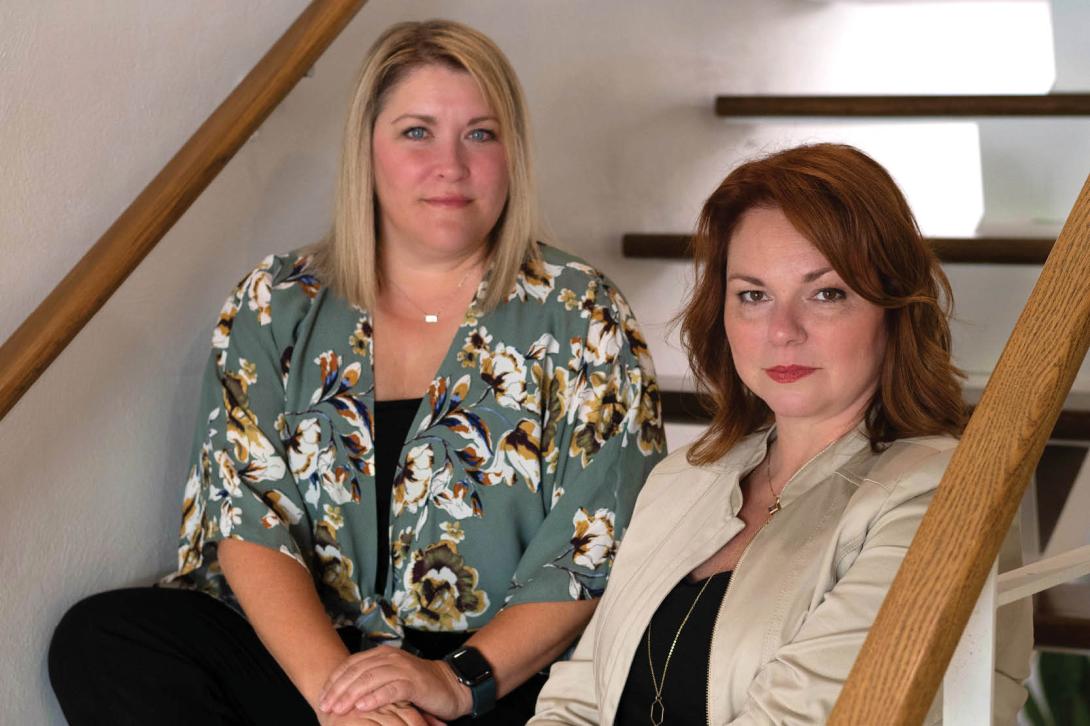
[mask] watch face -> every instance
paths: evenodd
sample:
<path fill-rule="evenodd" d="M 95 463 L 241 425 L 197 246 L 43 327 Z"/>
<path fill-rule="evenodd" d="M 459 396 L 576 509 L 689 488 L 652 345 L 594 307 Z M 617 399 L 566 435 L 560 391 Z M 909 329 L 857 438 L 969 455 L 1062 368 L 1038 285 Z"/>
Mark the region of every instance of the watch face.
<path fill-rule="evenodd" d="M 475 648 L 469 647 L 455 651 L 446 658 L 463 684 L 473 686 L 492 677 L 491 667 L 483 656 Z"/>

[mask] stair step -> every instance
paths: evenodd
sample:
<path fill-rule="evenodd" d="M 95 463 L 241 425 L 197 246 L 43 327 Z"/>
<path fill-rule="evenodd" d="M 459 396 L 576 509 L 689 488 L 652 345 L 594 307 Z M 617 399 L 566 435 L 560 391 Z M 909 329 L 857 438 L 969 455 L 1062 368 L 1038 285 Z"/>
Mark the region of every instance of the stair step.
<path fill-rule="evenodd" d="M 718 96 L 715 102 L 716 115 L 724 117 L 1010 117 L 1090 116 L 1090 94 L 1047 94 L 1041 95 L 881 96 L 874 95 L 856 96 L 839 95 L 829 96 Z"/>
<path fill-rule="evenodd" d="M 941 261 L 946 263 L 1039 265 L 1044 263 L 1054 243 L 1054 239 L 1018 237 L 980 237 L 960 238 L 935 237 L 926 239 Z M 690 259 L 689 243 L 691 236 L 680 234 L 626 233 L 622 239 L 622 253 L 626 258 Z"/>
<path fill-rule="evenodd" d="M 660 394 L 664 421 L 668 423 L 705 424 L 712 419 L 706 411 L 705 405 L 706 397 L 701 394 L 690 391 L 662 390 Z M 1050 438 L 1074 441 L 1090 441 L 1090 411 L 1081 410 L 1063 409 L 1059 416 Z"/>
<path fill-rule="evenodd" d="M 1090 584 L 1079 582 L 1069 582 L 1049 589 L 1034 596 L 1034 633 L 1035 645 L 1040 648 L 1054 648 L 1090 650 Z"/>

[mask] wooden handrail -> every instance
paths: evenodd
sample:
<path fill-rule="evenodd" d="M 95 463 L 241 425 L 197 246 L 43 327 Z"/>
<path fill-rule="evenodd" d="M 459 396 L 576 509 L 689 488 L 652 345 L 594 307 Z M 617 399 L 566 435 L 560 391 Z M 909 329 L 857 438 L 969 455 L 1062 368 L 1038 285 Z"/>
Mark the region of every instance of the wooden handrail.
<path fill-rule="evenodd" d="M 1088 179 L 1039 277 L 1033 291 L 992 374 L 979 403 L 866 640 L 829 720 L 831 724 L 884 724 L 906 726 L 922 723 L 986 578 L 1090 342 L 1090 183 Z"/>
<path fill-rule="evenodd" d="M 0 420 L 5 415 L 136 267 L 317 60 L 367 0 L 313 0 L 257 64 L 38 307 L 0 348 Z"/>
<path fill-rule="evenodd" d="M 1046 238 L 1002 237 L 989 236 L 964 238 L 933 237 L 926 239 L 941 261 L 948 263 L 991 264 L 1044 264 L 1055 240 Z M 622 237 L 622 254 L 629 258 L 686 259 L 691 257 L 689 246 L 690 236 L 681 234 L 627 233 Z"/>
<path fill-rule="evenodd" d="M 1036 117 L 1083 116 L 1090 115 L 1090 94 L 1076 94 L 1014 95 L 903 96 L 718 96 L 715 102 L 716 115 L 724 117 L 1003 117 Z"/>

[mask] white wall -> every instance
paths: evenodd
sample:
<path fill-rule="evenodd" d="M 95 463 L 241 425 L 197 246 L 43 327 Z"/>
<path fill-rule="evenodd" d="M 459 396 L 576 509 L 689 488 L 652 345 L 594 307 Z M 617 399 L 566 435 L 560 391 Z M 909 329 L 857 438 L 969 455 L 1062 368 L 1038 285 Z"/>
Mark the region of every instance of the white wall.
<path fill-rule="evenodd" d="M 344 97 L 360 59 L 379 30 L 397 19 L 445 16 L 469 22 L 493 36 L 511 57 L 527 89 L 537 130 L 539 172 L 545 208 L 561 243 L 606 269 L 628 294 L 646 328 L 663 378 L 678 381 L 685 367 L 664 329 L 687 278 L 685 264 L 622 260 L 619 239 L 624 231 L 688 231 L 704 197 L 739 159 L 796 141 L 835 138 L 858 144 L 885 163 L 904 186 L 927 233 L 972 233 L 988 210 L 976 124 L 760 124 L 715 119 L 711 101 L 717 93 L 878 93 L 1043 92 L 1054 76 L 1048 8 L 1044 2 L 956 2 L 905 4 L 827 4 L 789 0 L 637 0 L 553 0 L 537 3 L 502 0 L 372 0 L 341 38 L 156 250 L 0 426 L 0 613 L 0 650 L 7 666 L 0 677 L 0 723 L 61 723 L 45 677 L 44 654 L 50 630 L 67 606 L 89 592 L 148 580 L 171 567 L 180 485 L 186 467 L 199 373 L 215 313 L 233 282 L 263 255 L 309 242 L 325 229 Z M 0 332 L 6 338 L 304 6 L 303 0 L 147 2 L 124 0 L 76 5 L 53 0 L 8 0 L 0 6 Z M 957 329 L 959 361 L 980 377 L 990 369 L 1037 270 L 952 270 L 964 323 Z M 1078 187 L 1065 182 L 1034 192 L 1049 209 L 1069 207 Z M 1064 138 L 1043 132 L 1034 142 L 1054 152 Z M 674 444 L 693 433 L 679 428 L 670 432 Z"/>

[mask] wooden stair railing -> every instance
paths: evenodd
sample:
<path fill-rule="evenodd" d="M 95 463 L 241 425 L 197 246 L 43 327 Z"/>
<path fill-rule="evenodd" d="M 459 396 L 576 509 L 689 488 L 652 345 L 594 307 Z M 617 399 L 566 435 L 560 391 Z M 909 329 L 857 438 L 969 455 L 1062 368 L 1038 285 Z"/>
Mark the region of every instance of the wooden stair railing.
<path fill-rule="evenodd" d="M 995 264 L 1015 264 L 1038 265 L 1043 264 L 1055 242 L 1052 238 L 972 237 L 968 238 L 928 238 L 928 242 L 940 260 L 946 263 Z M 691 257 L 689 246 L 690 237 L 682 234 L 663 234 L 629 233 L 622 237 L 622 255 L 629 258 L 686 259 Z"/>
<path fill-rule="evenodd" d="M 1002 117 L 1050 117 L 1090 115 L 1090 94 L 1048 94 L 1044 95 L 880 96 L 718 96 L 715 102 L 716 115 L 723 117 Z"/>
<path fill-rule="evenodd" d="M 30 387 L 195 200 L 365 4 L 366 0 L 312 0 L 291 26 L 57 286 L 0 348 L 0 420 Z"/>
<path fill-rule="evenodd" d="M 1090 182 L 1088 178 L 995 368 L 952 460 L 863 646 L 828 723 L 835 724 L 884 724 L 906 726 L 922 723 L 1021 500 L 1022 495 L 1090 343 Z"/>

